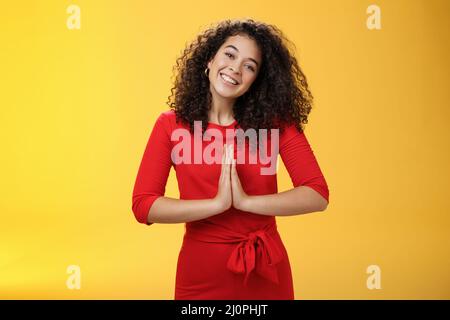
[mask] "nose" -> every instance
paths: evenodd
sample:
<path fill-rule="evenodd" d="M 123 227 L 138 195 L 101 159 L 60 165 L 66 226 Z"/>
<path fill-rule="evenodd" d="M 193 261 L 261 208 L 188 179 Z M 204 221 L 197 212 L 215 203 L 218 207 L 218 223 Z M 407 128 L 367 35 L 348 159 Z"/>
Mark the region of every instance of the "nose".
<path fill-rule="evenodd" d="M 231 66 L 229 68 L 230 72 L 231 71 L 235 73 L 241 74 L 240 73 L 239 71 L 235 71 L 239 69 Z"/>

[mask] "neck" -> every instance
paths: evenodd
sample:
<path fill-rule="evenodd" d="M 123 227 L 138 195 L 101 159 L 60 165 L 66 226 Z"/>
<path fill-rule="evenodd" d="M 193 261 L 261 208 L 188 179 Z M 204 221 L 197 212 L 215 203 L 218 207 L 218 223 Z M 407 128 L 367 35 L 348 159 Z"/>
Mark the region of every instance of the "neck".
<path fill-rule="evenodd" d="M 209 116 L 208 114 L 209 119 L 208 121 L 220 124 L 228 124 L 234 121 L 233 107 L 233 103 L 229 101 L 225 101 L 221 100 L 223 101 L 213 101 L 212 105 L 209 111 Z"/>

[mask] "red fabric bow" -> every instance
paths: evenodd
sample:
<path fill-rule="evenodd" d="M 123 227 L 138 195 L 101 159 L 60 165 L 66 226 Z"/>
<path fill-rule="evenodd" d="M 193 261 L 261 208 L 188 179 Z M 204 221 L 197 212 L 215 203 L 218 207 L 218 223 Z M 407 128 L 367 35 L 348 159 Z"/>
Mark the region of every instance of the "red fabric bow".
<path fill-rule="evenodd" d="M 244 284 L 247 285 L 248 277 L 253 270 L 262 277 L 277 284 L 279 283 L 276 265 L 278 263 L 282 260 L 282 254 L 274 240 L 263 230 L 259 230 L 249 234 L 247 239 L 239 243 L 230 256 L 226 267 L 234 273 L 245 273 Z"/>
<path fill-rule="evenodd" d="M 272 235 L 277 232 L 276 224 L 270 224 L 264 228 L 247 234 L 243 234 L 215 225 L 209 225 L 202 231 L 194 227 L 187 229 L 186 236 L 202 241 L 209 242 L 231 243 L 238 242 L 238 244 L 229 257 L 227 264 L 227 268 L 231 271 L 238 274 L 244 274 L 244 285 L 247 285 L 248 279 L 253 270 L 262 277 L 279 285 L 278 275 L 276 266 L 283 258 L 283 254 L 277 242 L 273 239 Z"/>

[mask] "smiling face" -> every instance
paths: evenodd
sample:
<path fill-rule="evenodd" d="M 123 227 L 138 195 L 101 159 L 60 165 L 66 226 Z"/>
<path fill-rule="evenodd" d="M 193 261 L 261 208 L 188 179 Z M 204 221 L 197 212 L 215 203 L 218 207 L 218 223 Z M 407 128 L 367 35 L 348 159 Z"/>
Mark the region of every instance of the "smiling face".
<path fill-rule="evenodd" d="M 235 35 L 227 38 L 214 57 L 208 64 L 209 72 L 210 88 L 213 95 L 217 94 L 222 97 L 234 99 L 244 94 L 250 87 L 258 75 L 261 65 L 261 53 L 255 41 L 244 35 Z"/>

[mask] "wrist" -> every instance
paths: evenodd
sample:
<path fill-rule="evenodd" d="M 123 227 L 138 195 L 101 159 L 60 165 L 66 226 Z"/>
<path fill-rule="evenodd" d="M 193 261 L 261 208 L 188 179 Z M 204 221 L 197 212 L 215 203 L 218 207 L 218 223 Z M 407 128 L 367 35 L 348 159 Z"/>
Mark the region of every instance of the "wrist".
<path fill-rule="evenodd" d="M 242 211 L 244 211 L 251 212 L 252 204 L 254 198 L 255 197 L 246 195 L 247 196 L 242 197 L 241 201 L 240 201 L 238 209 Z"/>
<path fill-rule="evenodd" d="M 216 197 L 212 199 L 212 210 L 217 214 L 222 212 L 226 210 L 225 206 L 223 202 L 220 198 Z"/>

